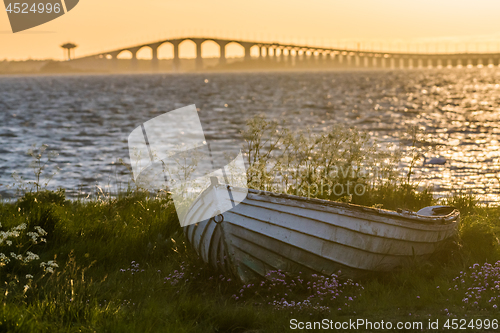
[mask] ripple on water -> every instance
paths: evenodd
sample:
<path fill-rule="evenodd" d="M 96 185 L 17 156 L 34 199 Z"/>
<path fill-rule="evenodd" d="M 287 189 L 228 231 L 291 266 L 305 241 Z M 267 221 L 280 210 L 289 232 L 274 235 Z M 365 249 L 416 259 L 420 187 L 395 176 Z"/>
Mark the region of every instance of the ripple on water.
<path fill-rule="evenodd" d="M 319 132 L 329 125 L 340 123 L 361 128 L 382 142 L 396 142 L 411 124 L 424 130 L 424 138 L 418 149 L 428 157 L 441 156 L 448 161 L 447 165 L 437 167 L 417 166 L 415 177 L 421 184 L 434 185 L 436 195 L 442 195 L 451 190 L 466 189 L 481 195 L 484 201 L 499 202 L 500 147 L 499 140 L 500 99 L 499 68 L 409 71 L 357 71 L 282 73 L 89 76 L 42 76 L 0 77 L 0 107 L 2 118 L 0 125 L 0 184 L 12 184 L 11 174 L 15 171 L 27 179 L 33 178 L 26 152 L 33 144 L 47 144 L 61 156 L 54 161 L 62 168 L 50 185 L 66 187 L 71 195 L 93 192 L 96 184 L 111 184 L 116 188 L 130 182 L 130 172 L 118 159 L 128 162 L 127 136 L 134 128 L 145 121 L 168 111 L 190 104 L 197 104 L 203 123 L 209 125 L 206 133 L 207 137 L 220 139 L 221 145 L 233 145 L 248 118 L 263 112 L 272 118 L 285 119 L 293 129 L 300 129 L 314 124 Z M 13 195 L 16 191 L 1 185 L 0 194 L 4 197 Z M 402 141 L 403 145 L 411 145 L 406 141 Z"/>

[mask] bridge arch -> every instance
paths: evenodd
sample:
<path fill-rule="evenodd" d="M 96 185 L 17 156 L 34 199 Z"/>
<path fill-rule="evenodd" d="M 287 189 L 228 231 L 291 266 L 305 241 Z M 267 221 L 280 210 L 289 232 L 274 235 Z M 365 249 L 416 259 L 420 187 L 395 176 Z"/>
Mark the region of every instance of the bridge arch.
<path fill-rule="evenodd" d="M 148 46 L 149 45 L 144 45 L 137 50 L 136 57 L 137 59 L 150 60 L 153 58 L 153 51 L 152 47 Z"/>
<path fill-rule="evenodd" d="M 116 58 L 119 59 L 131 59 L 133 58 L 133 54 L 130 50 L 126 49 L 125 50 L 121 50 L 117 55 Z"/>
<path fill-rule="evenodd" d="M 259 57 L 260 51 L 260 49 L 259 45 L 256 44 L 254 45 L 250 48 L 250 53 L 252 58 L 253 57 L 255 58 Z"/>
<path fill-rule="evenodd" d="M 231 58 L 243 58 L 245 55 L 245 51 L 244 46 L 240 43 L 236 41 L 230 41 L 226 46 L 226 57 Z"/>
<path fill-rule="evenodd" d="M 216 40 L 210 39 L 205 39 L 201 44 L 202 51 L 202 56 L 204 59 L 209 58 L 220 58 L 221 55 L 220 44 L 215 41 Z"/>
<path fill-rule="evenodd" d="M 196 58 L 196 43 L 191 39 L 183 39 L 179 44 L 179 58 L 184 58 L 191 59 Z"/>
<path fill-rule="evenodd" d="M 174 57 L 174 45 L 170 42 L 164 42 L 158 46 L 158 58 L 161 59 L 173 59 Z"/>

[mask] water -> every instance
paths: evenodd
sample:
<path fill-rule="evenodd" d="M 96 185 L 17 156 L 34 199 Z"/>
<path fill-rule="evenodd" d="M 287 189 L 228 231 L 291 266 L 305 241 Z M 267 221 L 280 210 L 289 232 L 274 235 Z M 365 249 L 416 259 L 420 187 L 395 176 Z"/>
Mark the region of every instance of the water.
<path fill-rule="evenodd" d="M 83 195 L 95 191 L 96 185 L 114 191 L 125 188 L 131 181 L 131 172 L 119 160 L 129 163 L 127 141 L 128 134 L 143 122 L 163 113 L 190 104 L 197 104 L 203 124 L 208 124 L 206 138 L 216 138 L 229 147 L 234 143 L 248 118 L 263 112 L 271 118 L 284 119 L 295 129 L 313 126 L 319 131 L 331 124 L 339 123 L 364 129 L 380 141 L 396 143 L 409 126 L 417 124 L 423 131 L 426 142 L 419 148 L 429 157 L 441 156 L 447 159 L 447 165 L 418 167 L 415 179 L 422 185 L 433 184 L 436 195 L 441 195 L 457 189 L 472 191 L 488 202 L 499 202 L 500 148 L 499 140 L 500 126 L 500 70 L 491 68 L 401 71 L 358 71 L 158 75 L 40 76 L 0 77 L 0 193 L 4 199 L 16 194 L 11 175 L 15 172 L 27 179 L 34 179 L 33 171 L 29 167 L 30 158 L 25 152 L 34 144 L 46 144 L 60 155 L 47 167 L 49 173 L 56 164 L 61 168 L 49 184 L 49 188 L 65 187 L 70 196 Z"/>

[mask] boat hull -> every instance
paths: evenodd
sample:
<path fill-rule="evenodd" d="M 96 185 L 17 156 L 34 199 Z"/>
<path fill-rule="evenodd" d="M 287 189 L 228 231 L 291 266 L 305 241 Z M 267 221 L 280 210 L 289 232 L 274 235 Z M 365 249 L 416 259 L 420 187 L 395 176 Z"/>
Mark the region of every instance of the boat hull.
<path fill-rule="evenodd" d="M 357 278 L 375 272 L 389 271 L 418 258 L 427 258 L 440 248 L 444 242 L 455 234 L 460 215 L 456 210 L 445 216 L 430 217 L 417 215 L 413 213 L 398 213 L 389 211 L 315 199 L 308 199 L 294 196 L 249 190 L 246 199 L 228 211 L 222 213 L 223 221 L 218 223 L 213 219 L 205 220 L 189 226 L 184 229 L 189 242 L 204 261 L 227 272 L 233 273 L 245 282 L 260 279 L 273 269 L 292 273 L 321 274 L 327 275 L 336 274 L 346 278 Z M 195 215 L 207 210 L 216 210 L 216 203 L 205 201 L 203 194 L 192 207 L 189 214 Z M 225 185 L 218 185 L 208 190 L 219 191 L 228 190 Z M 232 188 L 233 193 L 239 189 Z"/>

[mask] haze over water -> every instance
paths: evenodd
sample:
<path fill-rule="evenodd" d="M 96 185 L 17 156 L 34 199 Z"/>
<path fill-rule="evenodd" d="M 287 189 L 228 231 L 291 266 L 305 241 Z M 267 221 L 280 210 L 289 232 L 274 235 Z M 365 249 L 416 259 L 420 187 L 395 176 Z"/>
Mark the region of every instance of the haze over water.
<path fill-rule="evenodd" d="M 427 70 L 304 72 L 159 75 L 36 76 L 0 77 L 0 193 L 4 199 L 15 195 L 11 174 L 15 172 L 27 179 L 34 179 L 26 151 L 34 144 L 47 144 L 60 155 L 53 161 L 62 169 L 51 182 L 49 188 L 65 187 L 70 196 L 94 192 L 96 184 L 111 190 L 124 189 L 131 180 L 131 174 L 126 167 L 117 162 L 120 158 L 129 163 L 127 140 L 129 133 L 142 123 L 165 112 L 194 103 L 200 110 L 200 119 L 210 127 L 206 132 L 207 139 L 216 138 L 230 148 L 248 118 L 264 112 L 270 119 L 286 120 L 292 128 L 300 129 L 311 125 L 318 131 L 328 126 L 339 123 L 364 129 L 380 141 L 398 143 L 401 136 L 412 125 L 420 126 L 424 134 L 425 142 L 418 148 L 429 158 L 440 156 L 446 158 L 447 164 L 438 166 L 423 166 L 421 159 L 414 179 L 421 185 L 432 185 L 437 196 L 453 190 L 465 189 L 480 195 L 483 201 L 499 203 L 500 149 L 500 68 L 477 68 L 472 69 L 443 69 Z M 411 145 L 410 141 L 402 141 L 401 145 Z"/>

